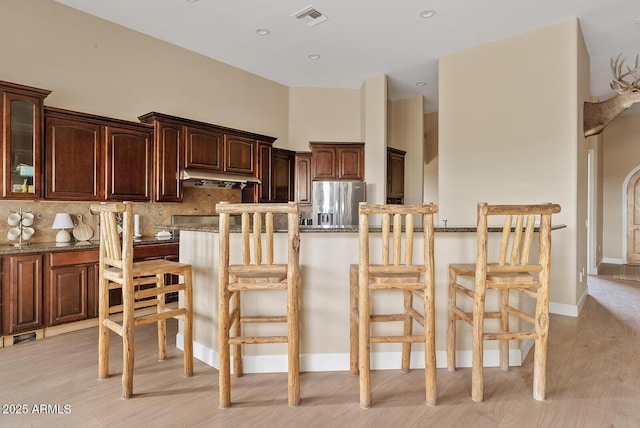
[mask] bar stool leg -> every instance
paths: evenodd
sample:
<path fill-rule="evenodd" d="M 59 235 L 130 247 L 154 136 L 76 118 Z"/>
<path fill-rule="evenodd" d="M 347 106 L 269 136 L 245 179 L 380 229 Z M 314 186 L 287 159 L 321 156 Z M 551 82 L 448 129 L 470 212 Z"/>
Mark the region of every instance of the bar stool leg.
<path fill-rule="evenodd" d="M 405 315 L 403 336 L 412 336 L 413 327 L 413 318 L 410 311 L 411 311 L 413 303 L 413 293 L 410 289 L 403 292 L 404 298 L 404 311 Z M 411 348 L 412 344 L 409 342 L 402 342 L 402 355 L 401 372 L 406 373 L 410 372 L 410 364 Z"/>
<path fill-rule="evenodd" d="M 358 367 L 359 362 L 358 353 L 358 294 L 358 270 L 352 267 L 349 274 L 350 280 L 350 375 L 358 375 L 359 372 Z"/>
<path fill-rule="evenodd" d="M 288 280 L 287 301 L 288 339 L 288 400 L 289 406 L 296 406 L 300 404 L 299 363 L 299 317 L 298 306 L 297 277 L 297 271 L 294 275 L 290 273 Z"/>
<path fill-rule="evenodd" d="M 193 303 L 192 280 L 192 270 L 190 266 L 184 273 L 183 276 L 182 281 L 184 281 L 185 287 L 183 294 L 185 313 L 183 320 L 183 343 L 184 373 L 187 378 L 193 376 L 194 369 L 193 352 L 193 328 L 192 324 L 193 314 Z"/>
<path fill-rule="evenodd" d="M 159 319 L 157 322 L 158 344 L 158 358 L 161 362 L 166 359 L 167 346 L 166 345 L 166 319 Z M 164 311 L 165 307 L 165 295 L 157 296 L 158 301 L 156 313 L 160 314 Z M 156 277 L 156 287 L 160 288 L 164 286 L 164 274 L 157 274 Z"/>
<path fill-rule="evenodd" d="M 369 290 L 365 280 L 364 282 L 361 277 L 359 282 L 366 285 L 359 287 L 359 360 L 360 384 L 360 408 L 369 408 L 371 405 L 370 367 L 370 325 L 369 323 L 370 313 Z"/>

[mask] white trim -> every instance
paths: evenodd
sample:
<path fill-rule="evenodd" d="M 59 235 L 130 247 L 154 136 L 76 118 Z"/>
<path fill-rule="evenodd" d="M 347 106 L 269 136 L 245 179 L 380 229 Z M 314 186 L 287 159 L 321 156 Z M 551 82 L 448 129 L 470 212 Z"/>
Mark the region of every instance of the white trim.
<path fill-rule="evenodd" d="M 623 259 L 617 258 L 602 258 L 601 263 L 614 264 L 622 265 L 624 263 Z M 626 247 L 625 250 L 626 252 Z"/>
<path fill-rule="evenodd" d="M 549 302 L 549 312 L 553 314 L 575 317 L 578 317 L 579 310 L 577 305 L 572 305 L 553 302 Z"/>
<path fill-rule="evenodd" d="M 350 357 L 348 353 L 335 353 L 333 354 L 302 354 L 300 360 L 300 368 L 302 372 L 343 371 L 350 371 Z M 270 373 L 287 372 L 287 354 L 274 354 L 259 356 L 243 356 L 243 373 Z M 371 370 L 394 370 L 400 368 L 401 352 L 373 352 L 371 356 Z M 219 367 L 219 354 L 206 346 L 194 341 L 194 357 L 215 369 Z M 521 366 L 528 353 L 533 346 L 534 340 L 521 341 L 520 349 L 510 349 L 509 357 L 511 366 Z M 486 349 L 484 353 L 484 367 L 499 367 L 499 351 L 495 349 Z M 471 367 L 472 355 L 472 350 L 456 351 L 456 365 L 461 368 Z M 410 369 L 424 369 L 424 351 L 411 352 Z M 446 368 L 446 351 L 437 351 L 437 368 Z M 179 349 L 183 349 L 183 342 L 182 335 L 178 333 L 176 337 L 176 344 Z"/>

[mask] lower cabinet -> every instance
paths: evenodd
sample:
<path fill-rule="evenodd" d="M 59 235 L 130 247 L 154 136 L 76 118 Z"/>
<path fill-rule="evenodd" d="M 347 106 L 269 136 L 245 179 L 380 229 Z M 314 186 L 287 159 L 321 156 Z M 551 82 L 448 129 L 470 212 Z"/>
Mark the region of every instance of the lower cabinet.
<path fill-rule="evenodd" d="M 98 267 L 99 253 L 97 249 L 90 251 L 84 251 L 53 253 L 47 253 L 47 276 L 45 280 L 45 320 L 47 327 L 81 320 L 97 316 L 97 291 L 99 271 Z"/>
<path fill-rule="evenodd" d="M 10 255 L 3 258 L 2 263 L 3 274 L 2 291 L 3 308 L 2 313 L 2 334 L 13 334 L 43 328 L 42 292 L 43 254 L 25 254 L 23 255 Z"/>
<path fill-rule="evenodd" d="M 8 255 L 2 257 L 2 274 L 0 316 L 0 335 L 12 335 L 91 318 L 98 317 L 99 249 Z M 179 243 L 164 243 L 138 246 L 134 247 L 134 257 L 136 261 L 160 258 L 178 260 Z M 119 290 L 111 290 L 110 305 L 121 304 L 121 294 Z M 177 283 L 178 278 L 168 274 L 164 280 L 169 284 Z M 177 293 L 167 296 L 167 302 L 177 301 Z"/>

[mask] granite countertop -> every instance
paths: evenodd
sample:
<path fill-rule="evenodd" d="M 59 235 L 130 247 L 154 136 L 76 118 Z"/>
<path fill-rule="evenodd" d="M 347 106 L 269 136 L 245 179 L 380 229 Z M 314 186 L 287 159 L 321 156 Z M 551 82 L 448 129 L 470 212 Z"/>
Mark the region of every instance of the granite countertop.
<path fill-rule="evenodd" d="M 81 251 L 95 249 L 99 248 L 99 240 L 92 240 L 90 241 L 75 241 L 68 243 L 44 242 L 32 242 L 24 243 L 20 246 L 15 246 L 12 244 L 0 244 L 0 255 L 37 253 L 50 252 L 75 251 Z M 134 240 L 134 246 L 145 245 L 171 243 L 177 243 L 179 238 L 158 239 L 153 236 L 149 236 Z"/>
<path fill-rule="evenodd" d="M 219 229 L 218 225 L 205 224 L 199 223 L 181 223 L 183 224 L 160 225 L 153 226 L 158 229 L 173 231 L 187 231 L 210 232 L 218 233 Z M 325 233 L 329 232 L 336 233 L 357 233 L 359 229 L 358 225 L 330 226 L 321 226 L 301 225 L 299 229 L 301 233 Z M 437 233 L 450 233 L 469 232 L 474 233 L 478 230 L 476 226 L 436 226 L 433 230 Z M 377 226 L 369 227 L 370 232 L 381 232 L 381 227 Z M 489 232 L 502 232 L 502 227 L 490 227 Z M 566 228 L 566 225 L 562 224 L 552 226 L 552 230 Z M 240 226 L 231 226 L 230 232 L 240 232 Z M 280 229 L 276 228 L 275 232 L 286 232 L 286 229 Z M 415 232 L 422 232 L 422 227 L 416 227 Z"/>

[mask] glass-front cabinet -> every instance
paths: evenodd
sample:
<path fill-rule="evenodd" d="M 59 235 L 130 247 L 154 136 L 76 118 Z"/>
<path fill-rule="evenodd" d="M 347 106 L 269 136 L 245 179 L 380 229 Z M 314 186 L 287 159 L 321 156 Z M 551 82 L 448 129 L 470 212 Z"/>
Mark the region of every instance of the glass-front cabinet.
<path fill-rule="evenodd" d="M 30 199 L 43 197 L 42 163 L 43 141 L 43 100 L 51 91 L 0 81 L 0 93 L 2 97 L 2 107 L 0 119 L 0 128 L 2 132 L 2 145 L 4 158 L 3 171 L 3 186 L 2 197 L 6 199 Z"/>

